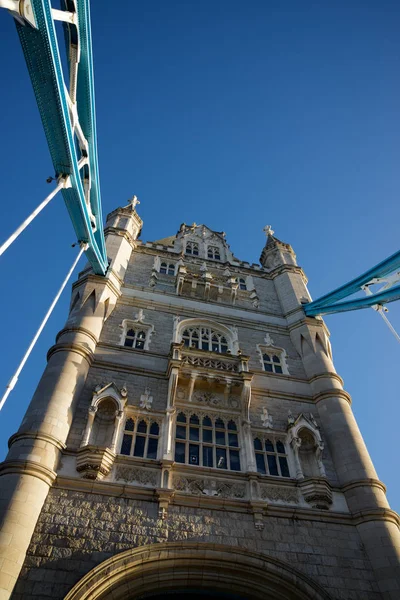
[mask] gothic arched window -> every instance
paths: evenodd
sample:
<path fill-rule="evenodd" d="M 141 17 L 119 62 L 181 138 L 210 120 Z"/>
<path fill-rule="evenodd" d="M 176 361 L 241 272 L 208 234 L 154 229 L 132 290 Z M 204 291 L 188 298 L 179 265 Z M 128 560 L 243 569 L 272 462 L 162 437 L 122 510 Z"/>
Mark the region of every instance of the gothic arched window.
<path fill-rule="evenodd" d="M 197 326 L 193 327 L 189 327 L 182 332 L 182 341 L 186 347 L 193 348 L 221 353 L 227 353 L 229 348 L 227 338 L 222 334 L 208 327 Z"/>
<path fill-rule="evenodd" d="M 182 412 L 177 415 L 175 442 L 175 461 L 179 463 L 207 467 L 240 471 L 239 443 L 237 425 L 232 419 L 227 422 L 219 418 L 213 421 L 208 415 L 201 418 L 193 413 L 189 418 Z"/>
<path fill-rule="evenodd" d="M 123 437 L 121 445 L 120 454 L 131 456 L 153 459 L 157 458 L 158 443 L 159 435 L 159 425 L 155 421 L 149 422 L 139 417 L 135 419 L 131 418 L 126 419 Z"/>
<path fill-rule="evenodd" d="M 239 285 L 239 289 L 242 290 L 247 290 L 246 280 L 243 278 L 239 278 L 238 281 Z"/>
<path fill-rule="evenodd" d="M 220 260 L 221 260 L 221 257 L 219 248 L 214 246 L 208 246 L 207 251 L 207 256 L 209 259 Z"/>
<path fill-rule="evenodd" d="M 264 353 L 263 356 L 263 364 L 265 372 L 271 372 L 279 374 L 283 374 L 283 370 L 281 361 L 281 357 L 276 354 L 270 353 L 272 354 Z"/>
<path fill-rule="evenodd" d="M 146 340 L 146 331 L 138 329 L 133 328 L 129 328 L 126 334 L 124 342 L 124 346 L 132 348 L 140 349 L 144 349 Z"/>
<path fill-rule="evenodd" d="M 164 274 L 173 275 L 175 274 L 175 267 L 173 263 L 168 264 L 164 262 L 160 264 L 160 274 Z"/>
<path fill-rule="evenodd" d="M 199 254 L 199 248 L 198 243 L 190 241 L 189 241 L 187 242 L 186 243 L 186 251 L 185 249 L 186 254 L 196 256 L 200 255 Z"/>
<path fill-rule="evenodd" d="M 262 474 L 266 474 L 274 476 L 290 477 L 285 446 L 280 440 L 275 443 L 269 439 L 263 441 L 257 437 L 254 440 L 254 447 L 257 467 L 257 471 Z"/>

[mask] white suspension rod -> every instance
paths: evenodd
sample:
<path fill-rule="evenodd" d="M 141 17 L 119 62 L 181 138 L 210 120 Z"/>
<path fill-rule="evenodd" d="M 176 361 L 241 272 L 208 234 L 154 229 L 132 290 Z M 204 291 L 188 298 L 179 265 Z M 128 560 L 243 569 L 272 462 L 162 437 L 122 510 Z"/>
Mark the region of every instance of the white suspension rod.
<path fill-rule="evenodd" d="M 65 180 L 61 179 L 56 187 L 43 201 L 27 218 L 6 241 L 0 248 L 0 257 L 22 232 L 34 219 L 45 207 L 53 198 L 65 185 Z"/>
<path fill-rule="evenodd" d="M 382 308 L 378 310 L 379 313 L 386 323 L 392 333 L 399 343 L 400 343 L 400 337 L 399 335 L 384 313 L 383 309 Z"/>
<path fill-rule="evenodd" d="M 84 251 L 88 248 L 88 244 L 81 244 L 81 249 L 66 277 L 57 293 L 44 318 L 22 359 L 22 360 L 7 386 L 4 394 L 0 402 L 0 410 L 1 410 L 10 393 L 14 388 L 18 380 L 20 374 L 34 347 L 51 314 L 72 274 L 76 266 Z"/>

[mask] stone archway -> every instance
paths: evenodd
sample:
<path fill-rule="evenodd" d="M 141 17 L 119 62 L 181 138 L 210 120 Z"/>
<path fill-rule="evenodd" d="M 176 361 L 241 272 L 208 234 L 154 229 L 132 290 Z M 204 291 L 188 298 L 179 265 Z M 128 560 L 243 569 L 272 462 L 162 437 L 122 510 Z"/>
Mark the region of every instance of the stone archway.
<path fill-rule="evenodd" d="M 173 542 L 157 544 L 131 549 L 114 556 L 100 564 L 83 577 L 66 596 L 64 600 L 137 600 L 157 598 L 172 592 L 186 592 L 189 596 L 193 594 L 226 598 L 226 600 L 331 600 L 330 596 L 315 582 L 286 563 L 262 554 L 252 552 L 242 548 L 206 543 Z"/>

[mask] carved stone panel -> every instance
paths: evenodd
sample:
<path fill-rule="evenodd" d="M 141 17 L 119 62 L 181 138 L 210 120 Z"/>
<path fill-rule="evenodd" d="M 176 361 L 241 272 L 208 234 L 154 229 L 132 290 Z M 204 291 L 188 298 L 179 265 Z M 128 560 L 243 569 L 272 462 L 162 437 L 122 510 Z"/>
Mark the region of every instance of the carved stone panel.
<path fill-rule="evenodd" d="M 272 503 L 275 502 L 284 502 L 292 504 L 299 504 L 299 499 L 298 492 L 296 488 L 287 486 L 278 486 L 274 485 L 260 484 L 260 492 L 261 498 L 266 500 Z"/>
<path fill-rule="evenodd" d="M 155 487 L 159 486 L 159 472 L 152 469 L 148 469 L 139 467 L 132 467 L 124 465 L 117 465 L 115 473 L 115 479 L 124 481 L 126 483 L 133 483 L 149 487 Z"/>
<path fill-rule="evenodd" d="M 175 475 L 173 478 L 173 486 L 177 492 L 178 491 L 200 496 L 202 495 L 214 497 L 240 499 L 244 499 L 246 496 L 246 483 L 222 481 L 216 479 L 206 478 L 193 478 L 180 475 Z"/>

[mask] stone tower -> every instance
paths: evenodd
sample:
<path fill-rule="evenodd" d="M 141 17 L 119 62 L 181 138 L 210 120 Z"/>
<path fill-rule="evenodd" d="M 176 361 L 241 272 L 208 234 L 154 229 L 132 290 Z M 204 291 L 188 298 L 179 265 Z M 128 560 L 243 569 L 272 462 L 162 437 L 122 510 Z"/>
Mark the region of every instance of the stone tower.
<path fill-rule="evenodd" d="M 202 225 L 181 225 L 176 235 L 151 243 L 137 240 L 142 224 L 134 202 L 109 214 L 105 230 L 110 267 L 105 278 L 84 269 L 73 287 L 69 317 L 48 354 L 48 363 L 18 432 L 10 440 L 9 454 L 0 467 L 0 488 L 2 523 L 0 538 L 0 600 L 72 600 L 161 598 L 175 592 L 199 598 L 206 594 L 227 599 L 300 600 L 398 600 L 400 596 L 400 541 L 398 516 L 388 507 L 384 485 L 379 481 L 352 412 L 351 402 L 333 365 L 328 331 L 322 319 L 305 317 L 302 304 L 310 300 L 305 279 L 291 246 L 276 239 L 270 227 L 265 228 L 267 240 L 258 266 L 235 258 L 223 234 Z"/>

